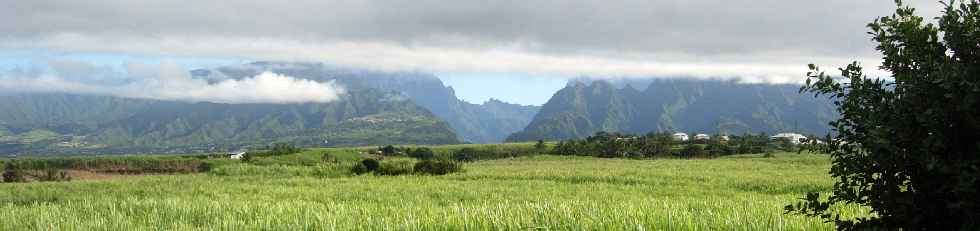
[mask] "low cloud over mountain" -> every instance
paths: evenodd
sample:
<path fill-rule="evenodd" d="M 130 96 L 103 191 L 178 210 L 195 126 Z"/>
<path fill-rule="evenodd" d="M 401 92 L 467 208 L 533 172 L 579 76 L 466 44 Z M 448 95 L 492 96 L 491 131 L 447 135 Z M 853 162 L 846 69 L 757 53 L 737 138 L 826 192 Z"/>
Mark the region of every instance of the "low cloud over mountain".
<path fill-rule="evenodd" d="M 255 60 L 319 61 L 371 69 L 444 73 L 513 73 L 572 76 L 674 76 L 704 78 L 738 78 L 751 82 L 800 82 L 808 62 L 837 67 L 857 60 L 870 67 L 880 63 L 863 25 L 894 10 L 894 2 L 887 0 L 858 1 L 840 0 L 818 1 L 795 0 L 765 1 L 748 0 L 670 1 L 404 1 L 292 1 L 286 3 L 263 1 L 182 1 L 146 3 L 139 1 L 100 0 L 82 1 L 50 1 L 12 1 L 0 10 L 0 49 L 34 49 L 83 52 L 242 58 Z M 930 15 L 939 10 L 931 0 L 907 1 Z"/>
<path fill-rule="evenodd" d="M 312 102 L 321 103 L 335 101 L 346 92 L 344 88 L 332 81 L 320 82 L 268 72 L 245 78 L 210 81 L 205 79 L 193 78 L 187 70 L 174 63 L 166 62 L 156 65 L 130 62 L 126 64 L 123 71 L 116 71 L 111 68 L 96 66 L 82 62 L 60 60 L 49 62 L 46 69 L 21 70 L 17 69 L 0 74 L 0 88 L 5 92 L 38 92 L 104 95 L 131 98 L 194 102 L 207 102 L 236 104 L 249 103 L 301 103 Z"/>

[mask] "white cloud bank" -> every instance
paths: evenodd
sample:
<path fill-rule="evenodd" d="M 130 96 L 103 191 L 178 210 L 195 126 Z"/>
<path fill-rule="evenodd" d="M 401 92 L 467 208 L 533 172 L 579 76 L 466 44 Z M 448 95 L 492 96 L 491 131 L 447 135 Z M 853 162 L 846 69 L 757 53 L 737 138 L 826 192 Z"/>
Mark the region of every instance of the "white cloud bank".
<path fill-rule="evenodd" d="M 170 55 L 193 57 L 227 57 L 263 60 L 300 61 L 321 61 L 347 66 L 388 71 L 421 71 L 442 74 L 465 73 L 479 73 L 520 74 L 573 77 L 577 76 L 606 77 L 674 77 L 716 79 L 738 79 L 744 82 L 757 83 L 799 83 L 805 80 L 806 64 L 816 63 L 826 67 L 842 66 L 856 60 L 871 68 L 880 64 L 876 57 L 857 57 L 858 60 L 833 56 L 806 55 L 795 51 L 746 53 L 723 55 L 693 55 L 681 53 L 620 53 L 609 55 L 589 53 L 557 55 L 530 52 L 526 45 L 518 44 L 509 46 L 485 48 L 409 45 L 386 42 L 308 41 L 274 38 L 198 37 L 173 37 L 159 38 L 137 37 L 114 37 L 110 39 L 80 34 L 59 34 L 59 35 L 31 41 L 0 41 L 0 48 L 41 47 L 48 49 L 91 52 L 158 54 L 163 51 Z"/>
<path fill-rule="evenodd" d="M 135 63 L 126 64 L 126 77 L 113 77 L 114 73 L 103 72 L 93 73 L 78 73 L 61 65 L 49 65 L 55 71 L 11 71 L 0 75 L 0 92 L 37 92 L 87 94 L 146 99 L 197 102 L 207 102 L 237 104 L 252 103 L 305 103 L 309 102 L 322 103 L 338 100 L 346 89 L 333 82 L 319 82 L 266 72 L 252 77 L 240 79 L 228 79 L 210 83 L 205 79 L 192 78 L 187 71 L 175 64 L 166 62 L 157 66 Z M 95 68 L 85 68 L 85 70 L 92 70 Z"/>
<path fill-rule="evenodd" d="M 0 10 L 0 54 L 5 49 L 124 54 L 286 61 L 318 61 L 363 68 L 393 71 L 424 71 L 439 74 L 467 73 L 484 74 L 521 74 L 568 77 L 572 76 L 738 78 L 748 82 L 798 82 L 803 80 L 807 63 L 816 63 L 828 70 L 857 60 L 872 68 L 881 62 L 864 26 L 877 17 L 894 13 L 895 3 L 891 0 L 772 0 L 768 1 L 750 0 L 607 0 L 526 1 L 434 0 L 398 1 L 374 0 L 295 0 L 287 3 L 261 0 L 241 0 L 155 1 L 150 8 L 145 1 L 119 0 L 29 0 L 7 2 Z M 937 14 L 942 6 L 934 0 L 906 0 L 928 19 Z"/>

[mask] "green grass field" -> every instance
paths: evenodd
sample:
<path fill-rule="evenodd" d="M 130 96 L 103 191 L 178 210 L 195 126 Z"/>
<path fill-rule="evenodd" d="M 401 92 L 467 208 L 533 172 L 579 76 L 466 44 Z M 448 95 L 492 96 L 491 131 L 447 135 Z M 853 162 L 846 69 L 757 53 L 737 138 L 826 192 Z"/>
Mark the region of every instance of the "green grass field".
<path fill-rule="evenodd" d="M 465 172 L 441 176 L 350 176 L 344 163 L 358 159 L 358 149 L 309 150 L 299 154 L 261 158 L 250 164 L 217 160 L 215 169 L 207 173 L 179 175 L 152 175 L 94 180 L 0 184 L 0 229 L 7 230 L 376 230 L 831 230 L 833 226 L 814 218 L 783 214 L 783 207 L 809 191 L 829 191 L 833 180 L 826 174 L 830 163 L 827 155 L 782 153 L 773 158 L 764 158 L 759 155 L 743 155 L 709 159 L 673 159 L 641 160 L 539 155 L 468 163 Z M 321 163 L 320 156 L 325 151 L 341 160 L 340 164 Z M 844 207 L 845 214 L 864 215 L 866 210 L 855 207 Z"/>

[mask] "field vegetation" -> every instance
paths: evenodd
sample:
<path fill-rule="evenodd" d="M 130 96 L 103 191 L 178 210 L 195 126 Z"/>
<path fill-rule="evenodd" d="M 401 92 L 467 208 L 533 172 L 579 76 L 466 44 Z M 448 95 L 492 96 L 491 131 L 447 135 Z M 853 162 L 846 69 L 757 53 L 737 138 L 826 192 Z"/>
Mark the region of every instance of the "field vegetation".
<path fill-rule="evenodd" d="M 424 230 L 508 230 L 527 229 L 560 230 L 831 230 L 834 225 L 815 218 L 783 214 L 783 207 L 810 191 L 829 191 L 833 184 L 827 173 L 830 161 L 827 155 L 778 152 L 768 159 L 761 154 L 732 155 L 715 158 L 652 158 L 638 159 L 551 155 L 555 143 L 532 143 L 493 145 L 454 145 L 426 147 L 434 156 L 430 158 L 414 158 L 404 150 L 419 150 L 418 146 L 394 147 L 399 154 L 375 154 L 387 147 L 308 149 L 291 154 L 254 156 L 248 163 L 217 155 L 94 158 L 68 158 L 74 161 L 56 165 L 84 169 L 76 166 L 160 166 L 198 163 L 209 168 L 182 174 L 153 174 L 137 177 L 92 179 L 67 182 L 41 182 L 0 184 L 0 230 L 45 229 L 61 230 L 120 229 L 208 230 L 217 229 L 317 230 L 350 229 L 386 230 L 395 229 Z M 357 174 L 351 170 L 366 160 L 378 161 L 374 174 Z M 866 209 L 853 206 L 839 206 L 834 209 L 847 216 L 867 215 Z M 429 171 L 446 162 L 460 168 L 452 171 L 433 173 Z M 40 166 L 40 160 L 15 160 L 25 166 Z M 462 152 L 473 158 L 465 162 L 455 160 Z M 50 159 L 45 166 L 61 162 Z"/>

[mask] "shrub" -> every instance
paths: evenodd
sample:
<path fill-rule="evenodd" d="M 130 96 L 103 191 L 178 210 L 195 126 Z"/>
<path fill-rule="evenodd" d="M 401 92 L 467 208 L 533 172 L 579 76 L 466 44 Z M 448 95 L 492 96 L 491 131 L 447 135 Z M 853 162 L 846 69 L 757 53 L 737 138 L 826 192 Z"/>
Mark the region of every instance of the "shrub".
<path fill-rule="evenodd" d="M 431 159 L 435 157 L 435 153 L 430 149 L 426 147 L 420 147 L 410 151 L 409 156 L 415 158 L 423 160 Z"/>
<path fill-rule="evenodd" d="M 414 171 L 419 174 L 443 175 L 451 173 L 458 172 L 462 170 L 462 164 L 458 162 L 447 160 L 425 160 L 415 164 Z"/>
<path fill-rule="evenodd" d="M 393 146 L 392 145 L 388 145 L 383 147 L 378 148 L 378 151 L 383 155 L 387 156 L 391 156 L 396 155 L 398 150 Z"/>
<path fill-rule="evenodd" d="M 797 148 L 795 144 L 793 144 L 791 140 L 786 138 L 776 139 L 776 147 L 784 151 L 796 151 Z"/>
<path fill-rule="evenodd" d="M 542 151 L 546 149 L 546 146 L 543 140 L 538 140 L 536 144 L 534 146 L 535 149 Z"/>
<path fill-rule="evenodd" d="M 364 174 L 370 172 L 372 172 L 362 163 L 356 163 L 352 165 L 350 169 L 351 173 L 358 175 Z"/>
<path fill-rule="evenodd" d="M 285 143 L 276 143 L 269 147 L 265 147 L 269 151 L 261 152 L 253 152 L 255 153 L 250 152 L 249 154 L 253 154 L 257 156 L 273 156 L 286 155 L 298 153 L 303 150 L 291 144 Z"/>
<path fill-rule="evenodd" d="M 635 159 L 639 159 L 644 157 L 644 155 L 642 153 L 638 152 L 626 152 L 625 155 L 625 157 Z"/>
<path fill-rule="evenodd" d="M 641 146 L 641 151 L 645 153 L 645 157 L 668 156 L 672 153 L 672 138 L 670 134 L 658 134 L 652 133 L 645 136 L 642 141 Z"/>
<path fill-rule="evenodd" d="M 389 160 L 381 162 L 379 169 L 374 173 L 377 175 L 390 176 L 411 174 L 413 171 L 413 161 L 409 160 Z"/>
<path fill-rule="evenodd" d="M 714 141 L 710 141 L 707 146 L 706 149 L 707 153 L 712 156 L 718 156 L 731 155 L 735 154 L 735 149 L 728 145 L 720 142 Z"/>
<path fill-rule="evenodd" d="M 3 182 L 11 183 L 12 182 L 24 182 L 27 180 L 24 176 L 23 171 L 16 166 L 13 162 L 9 162 L 5 164 L 5 166 L 4 171 L 2 175 L 3 175 Z"/>
<path fill-rule="evenodd" d="M 453 154 L 453 159 L 457 161 L 465 162 L 469 162 L 477 160 L 478 152 L 475 148 L 468 148 L 464 148 L 457 151 Z"/>
<path fill-rule="evenodd" d="M 207 172 L 211 171 L 214 167 L 211 163 L 207 163 L 205 161 L 204 163 L 200 163 L 200 164 L 197 169 L 198 172 Z"/>
<path fill-rule="evenodd" d="M 750 146 L 745 144 L 740 144 L 742 145 L 738 145 L 737 148 L 736 153 L 741 154 L 747 154 L 751 153 L 751 148 Z"/>
<path fill-rule="evenodd" d="M 542 153 L 548 150 L 539 150 L 534 148 L 533 145 L 518 145 L 504 144 L 502 145 L 485 145 L 477 147 L 468 147 L 456 150 L 452 154 L 451 159 L 458 161 L 468 162 L 469 161 L 498 159 L 525 156 L 530 156 Z"/>
<path fill-rule="evenodd" d="M 68 175 L 66 171 L 56 169 L 52 168 L 49 168 L 44 171 L 44 174 L 37 178 L 39 182 L 40 181 L 70 181 L 71 177 Z"/>
<path fill-rule="evenodd" d="M 378 160 L 372 159 L 368 158 L 370 159 L 365 159 L 361 161 L 361 163 L 367 172 L 372 172 L 377 171 L 380 167 L 380 163 Z"/>
<path fill-rule="evenodd" d="M 704 154 L 704 150 L 700 145 L 694 144 L 689 144 L 685 146 L 685 147 L 681 152 L 681 156 L 684 157 L 694 157 L 703 156 Z"/>
<path fill-rule="evenodd" d="M 321 157 L 321 161 L 327 163 L 338 163 L 339 161 L 333 156 L 326 152 L 324 153 L 323 153 Z"/>
<path fill-rule="evenodd" d="M 252 154 L 248 153 L 247 153 L 243 155 L 242 156 L 240 160 L 245 163 L 249 163 L 252 162 L 253 159 Z"/>

